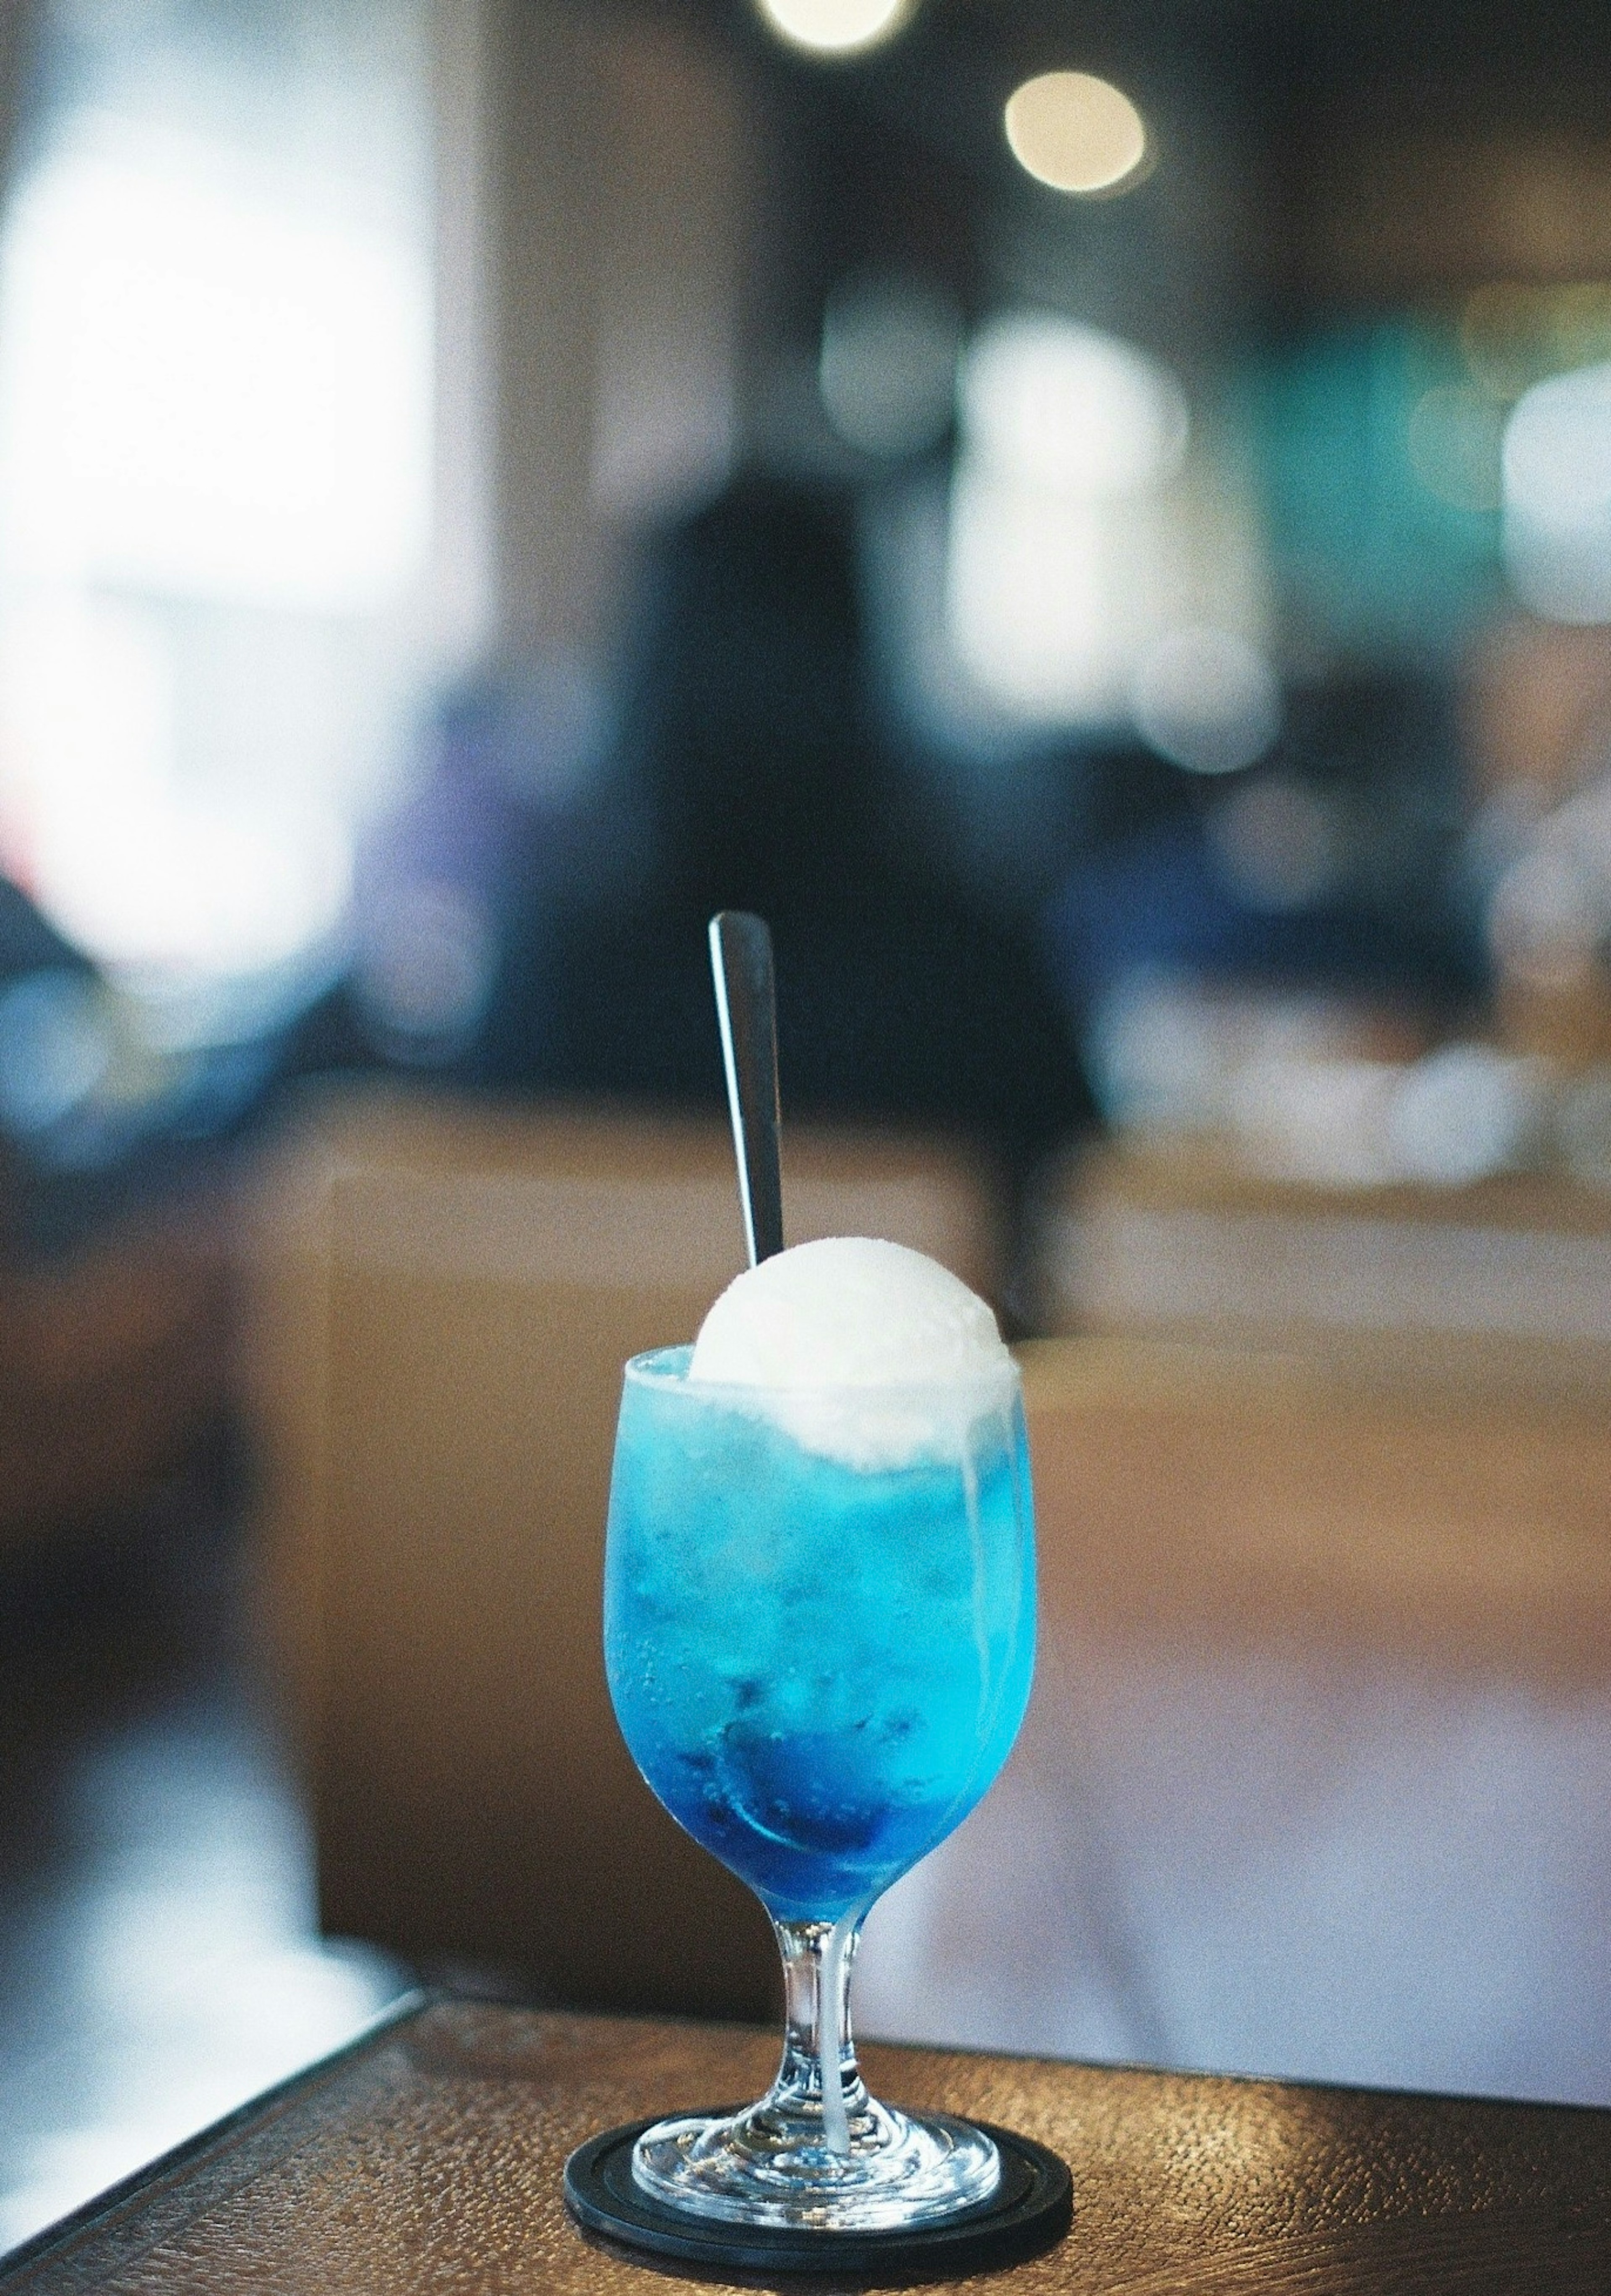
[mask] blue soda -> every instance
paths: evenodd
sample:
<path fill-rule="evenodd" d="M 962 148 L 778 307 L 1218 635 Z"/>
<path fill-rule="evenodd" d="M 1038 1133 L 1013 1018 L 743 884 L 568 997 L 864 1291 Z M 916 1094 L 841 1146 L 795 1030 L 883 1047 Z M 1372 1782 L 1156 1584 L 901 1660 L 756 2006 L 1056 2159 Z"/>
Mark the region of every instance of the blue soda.
<path fill-rule="evenodd" d="M 1034 1639 L 1033 1533 L 1026 1432 L 1015 1379 L 953 1439 L 937 1440 L 897 1466 L 861 1466 L 801 1442 L 743 1390 L 688 1381 L 686 1347 L 640 1358 L 627 1371 L 612 1480 L 605 1582 L 605 1656 L 613 1702 L 627 1746 L 653 1792 L 687 1831 L 750 1885 L 777 1919 L 831 1921 L 867 1905 L 954 1827 L 987 1789 L 1010 1751 L 1029 1695 Z"/>

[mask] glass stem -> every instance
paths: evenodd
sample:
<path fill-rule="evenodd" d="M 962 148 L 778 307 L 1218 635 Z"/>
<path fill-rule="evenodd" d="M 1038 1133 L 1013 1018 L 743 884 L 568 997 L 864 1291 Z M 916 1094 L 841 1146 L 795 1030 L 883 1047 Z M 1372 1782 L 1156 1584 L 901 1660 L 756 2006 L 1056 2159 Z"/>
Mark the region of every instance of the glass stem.
<path fill-rule="evenodd" d="M 791 2115 L 821 2113 L 822 2141 L 829 2151 L 845 2156 L 852 2150 L 850 2124 L 868 2103 L 855 2060 L 848 2013 L 849 1982 L 863 1910 L 857 1907 L 832 1924 L 823 1921 L 773 1922 L 783 1965 L 785 1989 L 785 2030 L 782 2059 L 767 2104 Z"/>

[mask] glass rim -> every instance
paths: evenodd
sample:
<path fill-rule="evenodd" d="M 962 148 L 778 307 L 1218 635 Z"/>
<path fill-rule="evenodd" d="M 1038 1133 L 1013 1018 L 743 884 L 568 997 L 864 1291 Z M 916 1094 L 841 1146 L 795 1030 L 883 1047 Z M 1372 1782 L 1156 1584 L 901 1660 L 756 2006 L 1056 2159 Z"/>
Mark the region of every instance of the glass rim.
<path fill-rule="evenodd" d="M 689 1379 L 686 1373 L 694 1343 L 685 1342 L 641 1352 L 628 1359 L 624 1368 L 624 1382 L 657 1391 L 683 1393 L 699 1401 L 727 1402 L 752 1409 L 758 1398 L 794 1401 L 827 1400 L 863 1405 L 879 1403 L 1021 1394 L 1022 1374 L 1017 1360 L 1009 1353 L 998 1365 L 937 1379 L 887 1382 L 843 1382 L 810 1385 Z"/>

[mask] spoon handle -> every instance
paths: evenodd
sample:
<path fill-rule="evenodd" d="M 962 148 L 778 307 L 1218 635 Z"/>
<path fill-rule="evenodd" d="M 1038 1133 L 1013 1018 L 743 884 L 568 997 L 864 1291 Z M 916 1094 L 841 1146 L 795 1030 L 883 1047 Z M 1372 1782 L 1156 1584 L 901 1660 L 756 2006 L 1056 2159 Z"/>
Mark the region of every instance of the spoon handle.
<path fill-rule="evenodd" d="M 724 911 L 709 920 L 708 937 L 748 1250 L 752 1266 L 784 1250 L 780 1152 L 780 1115 L 773 956 L 770 930 L 763 918 L 743 912 Z"/>

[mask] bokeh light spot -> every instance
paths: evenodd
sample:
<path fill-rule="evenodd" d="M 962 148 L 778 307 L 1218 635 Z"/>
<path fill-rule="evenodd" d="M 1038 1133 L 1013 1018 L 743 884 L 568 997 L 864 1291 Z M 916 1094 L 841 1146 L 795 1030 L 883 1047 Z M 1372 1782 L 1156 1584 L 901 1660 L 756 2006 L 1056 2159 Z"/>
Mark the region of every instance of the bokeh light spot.
<path fill-rule="evenodd" d="M 969 451 L 1002 474 L 1089 501 L 1120 496 L 1158 484 L 1179 466 L 1190 428 L 1185 398 L 1174 378 L 1145 353 L 1113 336 L 1051 315 L 1017 314 L 999 319 L 983 330 L 969 350 L 962 372 L 961 412 Z"/>
<path fill-rule="evenodd" d="M 1057 71 L 1038 76 L 1018 86 L 1004 110 L 1008 144 L 1021 166 L 1039 181 L 1065 193 L 1088 194 L 1112 190 L 1137 173 L 1148 153 L 1147 135 L 1141 115 L 1131 100 L 1109 82 L 1081 71 Z"/>
<path fill-rule="evenodd" d="M 1232 632 L 1203 626 L 1168 630 L 1148 648 L 1139 663 L 1132 695 L 1136 728 L 1151 749 L 1186 770 L 1210 775 L 1239 771 L 1267 754 L 1280 734 L 1281 718 L 1280 688 L 1268 660 L 1254 646 Z"/>
<path fill-rule="evenodd" d="M 1190 429 L 1185 396 L 1174 376 L 1135 345 L 1049 313 L 1015 313 L 994 319 L 972 342 L 962 365 L 960 413 L 963 442 L 952 488 L 946 585 L 948 625 L 957 659 L 982 693 L 1015 715 L 1050 723 L 1124 722 L 1139 618 L 1155 588 L 1158 559 L 1157 496 L 1182 463 Z"/>
<path fill-rule="evenodd" d="M 1611 361 L 1557 376 L 1533 386 L 1518 400 L 1503 433 L 1502 467 L 1506 560 L 1512 585 L 1525 605 L 1542 617 L 1572 623 L 1611 622 Z"/>
<path fill-rule="evenodd" d="M 875 45 L 897 30 L 910 12 L 911 0 L 757 0 L 762 13 L 773 29 L 790 44 L 816 53 L 841 54 L 854 53 Z"/>

